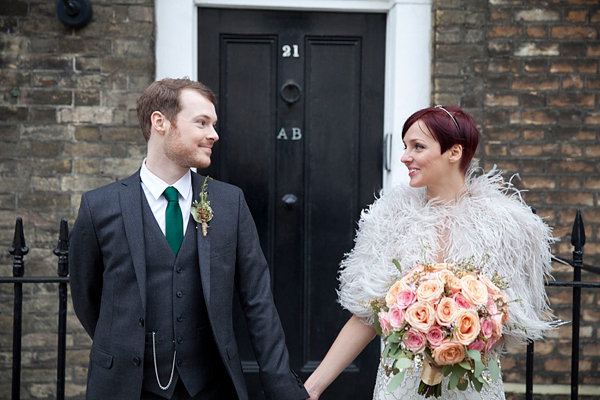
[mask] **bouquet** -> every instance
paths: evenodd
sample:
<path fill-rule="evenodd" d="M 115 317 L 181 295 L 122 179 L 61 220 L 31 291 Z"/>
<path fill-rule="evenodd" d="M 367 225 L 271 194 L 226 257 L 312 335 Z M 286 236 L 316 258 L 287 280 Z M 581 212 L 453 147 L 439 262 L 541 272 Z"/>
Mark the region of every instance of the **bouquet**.
<path fill-rule="evenodd" d="M 406 369 L 423 364 L 423 368 L 418 393 L 427 397 L 440 397 L 442 390 L 441 381 L 443 376 L 450 376 L 448 389 L 466 390 L 470 382 L 478 392 L 491 381 L 498 380 L 500 369 L 496 356 L 490 352 L 494 343 L 501 338 L 503 327 L 508 317 L 508 302 L 504 291 L 508 286 L 504 278 L 495 273 L 489 278 L 481 272 L 486 259 L 478 267 L 472 258 L 456 264 L 438 263 L 433 264 L 419 263 L 391 286 L 385 297 L 371 302 L 370 306 L 375 315 L 375 330 L 384 339 L 385 347 L 381 357 L 387 373 L 394 375 L 386 388 L 391 392 L 402 383 Z M 397 260 L 393 261 L 397 268 L 403 272 Z M 393 360 L 390 366 L 386 364 L 388 359 Z M 483 374 L 485 367 L 490 371 Z"/>

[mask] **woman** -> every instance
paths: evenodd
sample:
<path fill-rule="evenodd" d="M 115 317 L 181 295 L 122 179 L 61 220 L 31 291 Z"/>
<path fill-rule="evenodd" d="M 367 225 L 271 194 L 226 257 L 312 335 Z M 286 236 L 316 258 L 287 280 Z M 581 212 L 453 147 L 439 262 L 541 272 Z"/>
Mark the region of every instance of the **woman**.
<path fill-rule="evenodd" d="M 341 331 L 322 363 L 305 383 L 312 399 L 316 399 L 374 337 L 373 314 L 367 305 L 371 300 L 384 296 L 398 271 L 391 261 L 397 259 L 405 272 L 418 262 L 454 262 L 474 256 L 477 260 L 488 254 L 487 273 L 495 271 L 507 278 L 511 288 L 505 291 L 509 299 L 522 299 L 511 304 L 508 324 L 527 328 L 505 332 L 503 338 L 507 345 L 520 345 L 528 339 L 539 340 L 552 325 L 547 319 L 550 315 L 544 285 L 551 268 L 551 229 L 526 206 L 519 194 L 494 170 L 477 178 L 469 165 L 477 147 L 480 135 L 472 118 L 457 107 L 436 106 L 418 111 L 408 118 L 401 132 L 405 148 L 402 160 L 409 170 L 410 186 L 401 185 L 384 194 L 361 216 L 355 247 L 341 263 L 339 297 L 340 304 L 354 314 Z M 401 386 L 392 393 L 386 389 L 389 378 L 380 364 L 374 395 L 375 400 L 422 398 L 417 392 L 421 370 L 408 371 Z M 471 384 L 465 392 L 447 389 L 448 378 L 444 378 L 442 399 L 505 399 L 501 379 L 491 383 L 490 388 L 477 393 Z"/>

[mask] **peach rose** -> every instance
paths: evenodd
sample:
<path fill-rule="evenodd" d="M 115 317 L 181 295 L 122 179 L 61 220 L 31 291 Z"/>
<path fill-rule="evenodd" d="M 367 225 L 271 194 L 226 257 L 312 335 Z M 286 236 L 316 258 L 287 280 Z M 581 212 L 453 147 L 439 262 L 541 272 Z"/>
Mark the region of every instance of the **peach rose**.
<path fill-rule="evenodd" d="M 434 361 L 439 365 L 452 365 L 460 362 L 464 360 L 466 354 L 465 351 L 464 346 L 460 343 L 453 341 L 443 341 L 438 347 L 434 348 L 432 353 Z"/>
<path fill-rule="evenodd" d="M 438 301 L 443 293 L 444 289 L 443 284 L 439 280 L 435 279 L 431 279 L 424 282 L 419 285 L 416 293 L 419 301 L 423 302 L 427 302 L 434 303 Z"/>
<path fill-rule="evenodd" d="M 499 339 L 502 335 L 502 328 L 503 330 L 502 323 L 502 314 L 495 314 L 492 318 L 492 337 L 496 339 Z"/>
<path fill-rule="evenodd" d="M 487 276 L 483 275 L 478 275 L 478 280 L 483 283 L 486 287 L 490 295 L 494 295 L 499 294 L 500 290 Z"/>
<path fill-rule="evenodd" d="M 443 297 L 440 301 L 437 306 L 436 311 L 436 321 L 439 325 L 446 326 L 450 326 L 456 319 L 459 308 L 457 304 L 453 299 L 448 297 Z"/>
<path fill-rule="evenodd" d="M 400 329 L 404 322 L 404 317 L 405 311 L 396 304 L 389 309 L 389 310 L 388 314 L 389 322 L 392 328 L 395 329 Z"/>
<path fill-rule="evenodd" d="M 402 284 L 400 281 L 396 281 L 390 288 L 387 293 L 386 296 L 386 303 L 389 309 L 393 304 L 395 304 L 397 300 L 397 296 L 400 290 L 402 290 L 401 288 Z"/>
<path fill-rule="evenodd" d="M 435 322 L 435 311 L 433 307 L 430 303 L 422 302 L 419 301 L 413 304 L 406 310 L 405 317 L 406 321 L 413 327 L 418 330 L 424 333 L 428 332 Z"/>
<path fill-rule="evenodd" d="M 477 306 L 483 305 L 487 304 L 488 296 L 487 288 L 484 284 L 477 280 L 477 278 L 471 275 L 467 275 L 461 278 L 462 284 L 462 293 L 466 300 L 470 303 Z"/>
<path fill-rule="evenodd" d="M 413 352 L 417 352 L 422 351 L 426 343 L 426 338 L 424 334 L 415 329 L 411 328 L 406 333 L 403 340 L 408 349 Z"/>
<path fill-rule="evenodd" d="M 438 279 L 449 288 L 452 292 L 454 294 L 461 291 L 462 287 L 462 283 L 460 279 L 454 275 L 453 271 L 447 270 L 443 270 L 438 273 Z"/>
<path fill-rule="evenodd" d="M 427 340 L 433 348 L 438 347 L 442 342 L 445 339 L 446 335 L 445 331 L 439 326 L 435 325 L 437 326 L 432 327 L 426 335 Z"/>
<path fill-rule="evenodd" d="M 460 309 L 457 315 L 456 322 L 455 338 L 460 344 L 468 345 L 476 339 L 480 332 L 480 324 L 478 315 L 476 311 L 469 309 Z"/>
<path fill-rule="evenodd" d="M 404 289 L 399 292 L 397 298 L 397 303 L 400 308 L 405 309 L 416 301 L 417 299 L 416 295 L 412 290 L 408 289 Z"/>
<path fill-rule="evenodd" d="M 424 272 L 424 268 L 421 264 L 417 264 L 408 272 L 407 272 L 401 280 L 402 281 L 407 285 L 409 285 L 417 281 L 423 273 Z"/>

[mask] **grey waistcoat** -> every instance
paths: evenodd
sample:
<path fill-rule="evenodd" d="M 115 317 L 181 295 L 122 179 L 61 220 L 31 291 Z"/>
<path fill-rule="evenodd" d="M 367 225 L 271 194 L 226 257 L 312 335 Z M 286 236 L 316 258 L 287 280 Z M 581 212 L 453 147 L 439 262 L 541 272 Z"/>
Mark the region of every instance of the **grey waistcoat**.
<path fill-rule="evenodd" d="M 177 380 L 181 378 L 190 396 L 194 396 L 213 379 L 224 370 L 211 330 L 203 294 L 199 269 L 197 238 L 198 231 L 194 220 L 190 217 L 182 245 L 176 258 L 159 226 L 145 198 L 143 198 L 143 217 L 146 260 L 147 297 L 146 328 L 146 344 L 145 348 L 143 390 L 149 391 L 166 398 L 171 398 Z M 156 364 L 161 385 L 166 386 L 169 381 L 173 364 L 174 351 L 177 350 L 172 383 L 167 390 L 162 390 L 158 386 L 154 364 L 152 332 L 155 332 Z"/>

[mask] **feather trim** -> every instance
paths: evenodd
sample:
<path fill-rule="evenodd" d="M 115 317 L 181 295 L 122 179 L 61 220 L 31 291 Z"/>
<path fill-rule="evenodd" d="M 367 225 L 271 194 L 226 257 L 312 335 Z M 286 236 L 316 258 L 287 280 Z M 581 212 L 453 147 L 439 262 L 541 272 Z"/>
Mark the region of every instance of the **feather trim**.
<path fill-rule="evenodd" d="M 511 183 L 504 180 L 500 172 L 496 168 L 478 177 L 474 168 L 467 173 L 465 189 L 454 204 L 443 203 L 436 199 L 427 201 L 424 188 L 415 189 L 405 185 L 396 186 L 379 197 L 369 208 L 362 212 L 353 250 L 345 256 L 340 265 L 338 298 L 341 305 L 368 324 L 373 324 L 373 315 L 368 305 L 371 300 L 384 296 L 390 286 L 400 275 L 391 260 L 396 258 L 405 272 L 418 262 L 432 262 L 438 254 L 443 254 L 444 262 L 454 262 L 474 256 L 476 260 L 488 255 L 487 269 L 491 275 L 495 271 L 507 278 L 510 287 L 506 292 L 509 300 L 522 299 L 510 306 L 509 326 L 523 326 L 525 330 L 504 331 L 508 346 L 523 344 L 528 339 L 537 340 L 542 338 L 545 331 L 554 327 L 543 280 L 551 278 L 551 245 L 555 240 L 551 234 L 551 228 L 525 204 L 519 192 Z M 444 248 L 440 247 L 440 234 L 444 235 Z"/>

